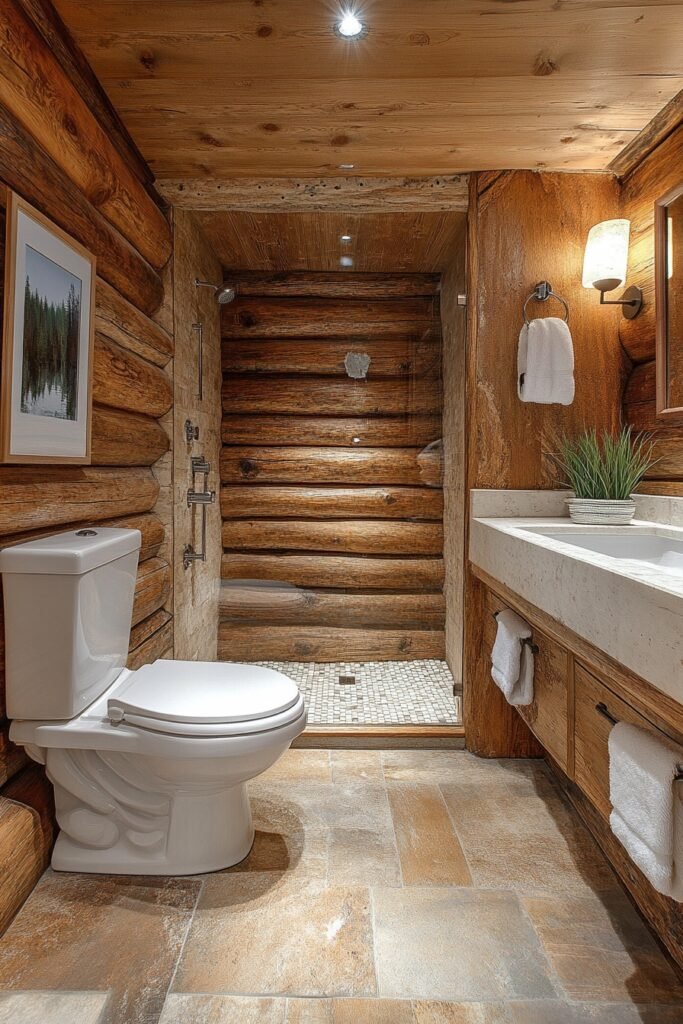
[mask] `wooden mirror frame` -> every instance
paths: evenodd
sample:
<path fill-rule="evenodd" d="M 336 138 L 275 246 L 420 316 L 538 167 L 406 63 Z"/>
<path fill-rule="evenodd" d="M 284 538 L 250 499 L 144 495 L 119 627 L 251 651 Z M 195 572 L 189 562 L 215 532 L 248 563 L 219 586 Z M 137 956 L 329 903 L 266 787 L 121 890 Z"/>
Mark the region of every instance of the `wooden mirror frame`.
<path fill-rule="evenodd" d="M 656 309 L 656 418 L 676 417 L 683 418 L 683 407 L 668 407 L 668 335 L 667 326 L 668 314 L 667 291 L 667 208 L 672 202 L 683 194 L 683 182 L 682 182 L 655 201 L 655 287 Z"/>

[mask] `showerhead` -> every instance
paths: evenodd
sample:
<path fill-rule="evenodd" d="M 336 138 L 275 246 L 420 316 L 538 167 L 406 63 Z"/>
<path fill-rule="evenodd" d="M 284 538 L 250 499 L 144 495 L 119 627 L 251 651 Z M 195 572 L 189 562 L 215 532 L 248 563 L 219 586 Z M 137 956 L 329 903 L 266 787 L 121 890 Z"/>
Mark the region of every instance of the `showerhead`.
<path fill-rule="evenodd" d="M 207 287 L 213 289 L 217 302 L 222 305 L 232 302 L 236 296 L 236 287 L 227 285 L 219 286 L 215 285 L 210 282 L 206 282 L 199 279 L 195 279 L 194 283 L 196 287 Z"/>

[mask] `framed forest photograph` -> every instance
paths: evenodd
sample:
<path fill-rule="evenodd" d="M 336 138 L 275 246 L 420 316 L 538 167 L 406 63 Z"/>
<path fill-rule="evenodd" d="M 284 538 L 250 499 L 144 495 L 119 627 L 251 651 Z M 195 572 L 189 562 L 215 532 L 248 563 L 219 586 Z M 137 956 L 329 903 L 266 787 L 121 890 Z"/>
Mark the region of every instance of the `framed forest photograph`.
<path fill-rule="evenodd" d="M 95 266 L 95 256 L 14 193 L 8 194 L 5 258 L 5 300 L 2 363 L 1 458 L 6 463 L 90 463 Z"/>

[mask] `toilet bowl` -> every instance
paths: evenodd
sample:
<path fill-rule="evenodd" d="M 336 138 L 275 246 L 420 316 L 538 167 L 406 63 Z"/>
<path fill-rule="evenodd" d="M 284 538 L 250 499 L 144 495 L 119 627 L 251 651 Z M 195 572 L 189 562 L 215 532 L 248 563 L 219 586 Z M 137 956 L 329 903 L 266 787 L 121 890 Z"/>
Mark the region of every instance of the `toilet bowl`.
<path fill-rule="evenodd" d="M 272 765 L 306 726 L 304 701 L 294 682 L 280 672 L 252 665 L 159 660 L 134 672 L 123 668 L 137 564 L 138 531 L 91 530 L 86 547 L 74 532 L 0 551 L 0 570 L 4 575 L 7 636 L 7 693 L 12 739 L 44 766 L 55 791 L 56 816 L 60 828 L 51 863 L 56 870 L 135 874 L 190 874 L 226 868 L 247 856 L 254 834 L 246 783 Z M 29 596 L 44 614 L 54 605 L 39 638 L 25 636 Z"/>

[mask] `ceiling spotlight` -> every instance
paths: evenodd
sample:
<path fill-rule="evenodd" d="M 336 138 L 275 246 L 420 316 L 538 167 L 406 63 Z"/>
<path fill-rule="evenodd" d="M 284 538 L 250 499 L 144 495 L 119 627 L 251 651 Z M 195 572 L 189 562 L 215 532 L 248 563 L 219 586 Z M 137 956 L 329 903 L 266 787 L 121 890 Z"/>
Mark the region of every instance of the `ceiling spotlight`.
<path fill-rule="evenodd" d="M 342 12 L 341 16 L 334 28 L 335 33 L 342 38 L 347 39 L 356 39 L 361 37 L 367 33 L 367 29 L 356 13 L 352 10 L 347 10 Z"/>
<path fill-rule="evenodd" d="M 341 266 L 345 267 L 349 267 L 353 266 L 353 258 L 349 256 L 342 256 L 339 261 Z"/>
<path fill-rule="evenodd" d="M 354 169 L 355 165 L 352 163 L 343 163 L 339 165 L 339 169 L 348 170 Z"/>
<path fill-rule="evenodd" d="M 340 241 L 345 244 L 347 244 L 351 242 L 352 238 L 353 237 L 349 234 L 342 234 L 340 237 Z"/>

